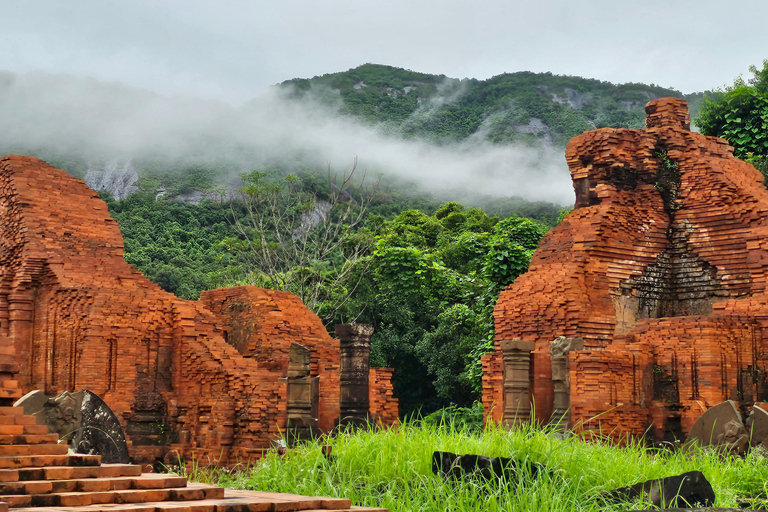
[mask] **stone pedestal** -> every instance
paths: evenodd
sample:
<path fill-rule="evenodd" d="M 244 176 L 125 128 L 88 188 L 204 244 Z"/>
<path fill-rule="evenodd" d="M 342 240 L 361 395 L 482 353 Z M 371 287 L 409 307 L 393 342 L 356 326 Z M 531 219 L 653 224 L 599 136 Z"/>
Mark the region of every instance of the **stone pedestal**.
<path fill-rule="evenodd" d="M 554 425 L 557 430 L 567 430 L 570 426 L 570 403 L 569 352 L 572 350 L 583 350 L 583 338 L 569 338 L 561 336 L 550 342 L 551 364 L 554 396 L 553 399 L 553 411 L 549 422 Z"/>
<path fill-rule="evenodd" d="M 529 422 L 531 417 L 531 401 L 530 378 L 531 353 L 534 349 L 535 342 L 517 339 L 500 341 L 500 346 L 503 354 L 504 372 L 504 410 L 502 419 L 503 425 L 510 426 Z"/>
<path fill-rule="evenodd" d="M 290 347 L 289 358 L 289 365 L 287 377 L 287 398 L 286 425 L 289 442 L 311 438 L 314 430 L 318 429 L 318 423 L 316 407 L 318 392 L 318 378 L 312 378 L 310 373 L 311 355 L 310 350 L 300 344 L 292 343 Z"/>
<path fill-rule="evenodd" d="M 360 423 L 367 422 L 369 411 L 369 380 L 370 339 L 373 332 L 373 326 L 364 324 L 342 324 L 336 326 L 335 330 L 340 339 L 340 416 L 337 424 Z"/>

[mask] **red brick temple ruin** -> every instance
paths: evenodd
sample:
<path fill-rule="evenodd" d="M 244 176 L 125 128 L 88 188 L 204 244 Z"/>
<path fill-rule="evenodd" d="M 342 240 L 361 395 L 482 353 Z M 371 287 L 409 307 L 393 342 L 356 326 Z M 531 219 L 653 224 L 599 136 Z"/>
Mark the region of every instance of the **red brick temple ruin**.
<path fill-rule="evenodd" d="M 649 432 L 657 438 L 682 437 L 706 409 L 730 398 L 745 407 L 768 396 L 768 344 L 763 333 L 768 329 L 768 194 L 761 175 L 753 166 L 734 157 L 727 141 L 690 132 L 687 104 L 681 99 L 663 98 L 647 103 L 646 130 L 600 128 L 572 139 L 565 151 L 576 195 L 575 209 L 541 241 L 528 271 L 502 292 L 495 309 L 496 350 L 483 358 L 483 400 L 487 419 L 510 424 L 534 418 L 619 437 Z"/>
<path fill-rule="evenodd" d="M 139 461 L 172 461 L 172 454 L 204 461 L 237 462 L 259 456 L 286 428 L 327 431 L 343 421 L 348 411 L 388 424 L 397 421 L 397 401 L 392 397 L 391 370 L 362 367 L 358 359 L 346 361 L 344 347 L 354 345 L 364 352 L 371 333 L 351 325 L 349 339 L 333 340 L 317 317 L 290 293 L 250 287 L 206 291 L 199 302 L 184 300 L 164 291 L 124 261 L 122 237 L 105 204 L 85 183 L 35 158 L 11 155 L 0 160 L 0 345 L 12 347 L 12 361 L 20 367 L 16 378 L 24 391 L 40 389 L 50 396 L 85 388 L 102 397 L 120 419 L 127 436 L 132 457 Z M 352 377 L 345 374 L 344 367 L 357 369 Z"/>

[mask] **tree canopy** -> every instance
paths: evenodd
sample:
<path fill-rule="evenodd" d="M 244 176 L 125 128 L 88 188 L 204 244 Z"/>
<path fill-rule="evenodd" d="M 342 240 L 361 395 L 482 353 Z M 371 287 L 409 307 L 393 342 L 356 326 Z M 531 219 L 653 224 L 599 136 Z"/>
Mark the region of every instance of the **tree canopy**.
<path fill-rule="evenodd" d="M 695 119 L 695 123 L 703 134 L 725 138 L 734 148 L 734 155 L 755 164 L 765 175 L 768 170 L 767 160 L 768 152 L 768 60 L 764 60 L 761 70 L 754 66 L 749 67 L 751 77 L 745 80 L 741 75 L 737 78 L 732 86 L 728 86 L 707 98 Z"/>

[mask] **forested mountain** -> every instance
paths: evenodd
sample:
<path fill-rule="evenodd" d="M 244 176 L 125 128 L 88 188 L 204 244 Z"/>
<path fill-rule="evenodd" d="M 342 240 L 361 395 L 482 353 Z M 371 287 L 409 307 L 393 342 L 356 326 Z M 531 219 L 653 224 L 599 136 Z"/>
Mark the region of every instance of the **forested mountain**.
<path fill-rule="evenodd" d="M 366 64 L 350 70 L 306 79 L 295 79 L 283 82 L 280 86 L 290 98 L 313 98 L 336 106 L 342 113 L 360 118 L 406 137 L 416 137 L 445 142 L 477 137 L 501 144 L 516 143 L 539 143 L 563 149 L 570 138 L 587 130 L 604 127 L 642 128 L 645 116 L 644 106 L 649 100 L 665 96 L 684 97 L 689 101 L 694 115 L 702 99 L 703 93 L 687 94 L 653 85 L 634 83 L 617 85 L 593 79 L 544 73 L 521 72 L 498 75 L 486 80 L 449 78 L 443 75 L 430 75 L 388 66 Z"/>

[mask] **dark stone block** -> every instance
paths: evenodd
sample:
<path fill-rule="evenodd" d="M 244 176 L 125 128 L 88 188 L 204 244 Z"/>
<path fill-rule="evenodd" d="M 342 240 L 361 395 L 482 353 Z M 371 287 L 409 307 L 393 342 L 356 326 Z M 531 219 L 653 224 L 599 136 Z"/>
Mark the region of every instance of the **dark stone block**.
<path fill-rule="evenodd" d="M 609 491 L 602 495 L 610 502 L 631 501 L 639 498 L 652 503 L 655 507 L 670 508 L 679 507 L 712 506 L 715 501 L 715 494 L 710 483 L 700 471 L 691 471 L 679 475 L 647 481 Z"/>
<path fill-rule="evenodd" d="M 697 447 L 712 447 L 737 455 L 745 453 L 750 443 L 749 435 L 742 421 L 741 415 L 735 402 L 728 400 L 710 408 L 699 417 L 692 427 L 683 448 L 690 449 Z"/>
<path fill-rule="evenodd" d="M 535 479 L 545 470 L 544 466 L 526 461 L 519 461 L 511 458 L 499 457 L 489 457 L 470 454 L 462 455 L 441 451 L 434 451 L 432 459 L 432 470 L 434 474 L 446 478 L 460 479 L 469 478 L 481 478 L 485 480 L 505 480 L 509 482 L 515 482 L 525 478 Z"/>

